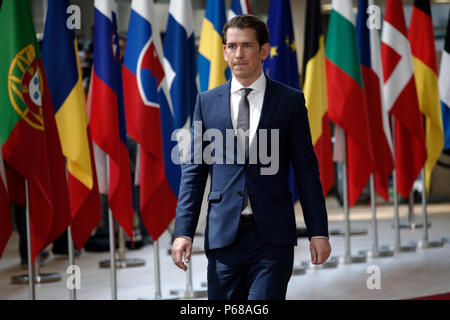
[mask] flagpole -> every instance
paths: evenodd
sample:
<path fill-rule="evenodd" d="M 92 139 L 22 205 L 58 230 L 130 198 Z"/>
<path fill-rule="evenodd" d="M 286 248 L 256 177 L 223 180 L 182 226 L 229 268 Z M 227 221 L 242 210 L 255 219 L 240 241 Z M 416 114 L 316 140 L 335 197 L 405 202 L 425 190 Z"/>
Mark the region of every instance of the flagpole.
<path fill-rule="evenodd" d="M 50 273 L 40 274 L 39 267 L 39 254 L 36 260 L 37 263 L 32 264 L 31 251 L 31 227 L 29 205 L 29 184 L 27 179 L 25 179 L 25 186 L 26 206 L 25 210 L 26 220 L 26 232 L 27 250 L 28 270 L 28 274 L 20 275 L 12 277 L 12 284 L 29 284 L 29 300 L 36 300 L 35 289 L 35 284 L 54 282 L 60 281 L 63 278 L 57 273 Z"/>
<path fill-rule="evenodd" d="M 422 249 L 441 247 L 443 246 L 443 240 L 429 241 L 429 238 L 428 229 L 429 225 L 427 211 L 426 187 L 425 178 L 425 168 L 423 168 L 421 173 L 422 183 L 422 205 L 423 227 L 423 240 L 418 243 L 418 247 Z"/>
<path fill-rule="evenodd" d="M 360 251 L 360 254 L 365 254 L 367 258 L 373 258 L 388 257 L 393 256 L 394 252 L 386 246 L 382 246 L 381 249 L 379 248 L 378 237 L 377 212 L 376 214 L 376 199 L 375 190 L 374 175 L 373 172 L 370 176 L 370 190 L 371 200 L 372 222 L 372 249 L 368 251 Z"/>
<path fill-rule="evenodd" d="M 25 180 L 26 205 L 26 225 L 27 245 L 28 267 L 28 276 L 29 300 L 36 300 L 35 291 L 35 283 L 34 278 L 32 261 L 31 254 L 31 235 L 30 224 L 29 201 L 29 195 L 28 180 Z"/>
<path fill-rule="evenodd" d="M 69 264 L 70 266 L 74 266 L 75 265 L 74 250 L 74 245 L 71 232 L 71 226 L 69 226 L 67 230 L 68 242 L 68 246 Z M 76 286 L 72 286 L 74 287 L 70 290 L 70 300 L 77 300 L 76 293 Z"/>
<path fill-rule="evenodd" d="M 115 260 L 116 264 L 116 268 L 121 268 L 136 267 L 145 266 L 145 260 L 136 258 L 128 259 L 126 258 L 125 247 L 125 234 L 123 229 L 120 225 L 119 228 L 118 240 L 119 244 L 118 253 L 119 258 Z M 110 260 L 104 260 L 99 263 L 100 268 L 110 268 L 110 264 L 111 264 Z"/>
<path fill-rule="evenodd" d="M 204 253 L 204 250 L 195 250 L 193 249 L 191 253 L 191 259 L 187 265 L 186 278 L 186 288 L 184 291 L 183 289 L 177 290 L 170 290 L 170 295 L 175 295 L 182 299 L 186 299 L 201 298 L 207 297 L 207 290 L 194 290 L 193 287 L 193 281 L 192 260 L 192 256 L 195 254 Z M 171 254 L 171 250 L 169 248 L 169 254 Z"/>
<path fill-rule="evenodd" d="M 339 262 L 343 264 L 360 263 L 366 262 L 366 257 L 362 255 L 351 256 L 350 233 L 350 212 L 348 202 L 347 171 L 346 136 L 347 134 L 343 130 L 343 135 L 344 139 L 342 139 L 343 155 L 342 171 L 343 191 L 343 204 L 344 210 L 345 246 L 345 253 L 343 257 L 340 257 Z"/>
<path fill-rule="evenodd" d="M 396 173 L 398 168 L 393 169 L 393 185 L 394 191 L 393 195 L 394 213 L 394 226 L 396 234 L 395 237 L 395 243 L 393 249 L 394 253 L 407 252 L 416 251 L 416 245 L 412 242 L 408 245 L 401 245 L 400 227 L 399 208 L 398 202 L 397 181 L 397 177 Z M 391 122 L 392 138 L 393 148 L 395 156 L 397 156 L 395 153 L 395 139 L 396 135 L 395 124 L 395 120 L 394 116 L 391 116 Z"/>
<path fill-rule="evenodd" d="M 155 299 L 160 301 L 161 297 L 161 289 L 160 270 L 160 266 L 159 247 L 159 240 L 156 240 L 153 242 L 154 246 L 154 257 L 155 277 Z"/>

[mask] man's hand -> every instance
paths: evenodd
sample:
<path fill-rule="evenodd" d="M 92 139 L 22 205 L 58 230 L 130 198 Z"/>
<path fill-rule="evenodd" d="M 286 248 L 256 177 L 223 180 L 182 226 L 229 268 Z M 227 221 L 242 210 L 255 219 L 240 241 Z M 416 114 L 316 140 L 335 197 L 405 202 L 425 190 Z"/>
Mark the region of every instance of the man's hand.
<path fill-rule="evenodd" d="M 181 269 L 185 271 L 187 270 L 187 266 L 186 265 L 183 261 L 183 256 L 184 254 L 184 259 L 186 263 L 189 263 L 191 255 L 192 249 L 192 240 L 188 238 L 184 237 L 178 237 L 174 240 L 171 251 L 172 259 L 175 265 Z"/>
<path fill-rule="evenodd" d="M 312 264 L 317 265 L 323 264 L 328 258 L 330 255 L 331 251 L 331 247 L 328 239 L 324 238 L 312 238 L 310 242 L 310 247 Z"/>

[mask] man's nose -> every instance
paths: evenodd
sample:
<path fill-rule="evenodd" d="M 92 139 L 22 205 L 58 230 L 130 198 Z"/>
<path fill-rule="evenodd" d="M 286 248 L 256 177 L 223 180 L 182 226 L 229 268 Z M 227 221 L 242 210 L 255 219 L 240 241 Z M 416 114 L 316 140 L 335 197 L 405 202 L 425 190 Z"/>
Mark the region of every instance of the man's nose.
<path fill-rule="evenodd" d="M 243 57 L 243 50 L 242 46 L 237 46 L 236 53 L 236 57 Z"/>

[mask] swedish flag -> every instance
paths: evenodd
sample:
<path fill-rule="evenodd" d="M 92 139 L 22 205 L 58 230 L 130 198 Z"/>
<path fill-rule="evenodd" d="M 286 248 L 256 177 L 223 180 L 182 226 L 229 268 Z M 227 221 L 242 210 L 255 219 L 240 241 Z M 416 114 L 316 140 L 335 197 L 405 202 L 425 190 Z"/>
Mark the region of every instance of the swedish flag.
<path fill-rule="evenodd" d="M 226 22 L 225 5 L 223 0 L 208 0 L 206 4 L 205 14 L 200 39 L 198 61 L 198 70 L 200 81 L 200 87 L 201 91 L 212 89 L 224 83 L 230 78 L 231 74 L 223 55 L 222 30 Z"/>

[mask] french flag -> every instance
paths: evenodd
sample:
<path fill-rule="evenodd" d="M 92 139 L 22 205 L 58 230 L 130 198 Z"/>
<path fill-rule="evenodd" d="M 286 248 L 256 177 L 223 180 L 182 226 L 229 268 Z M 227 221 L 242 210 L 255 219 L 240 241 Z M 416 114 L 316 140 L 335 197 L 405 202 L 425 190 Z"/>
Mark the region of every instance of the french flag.
<path fill-rule="evenodd" d="M 248 0 L 232 0 L 231 6 L 228 13 L 228 20 L 230 20 L 234 17 L 238 15 L 245 14 L 250 14 L 251 12 Z"/>
<path fill-rule="evenodd" d="M 132 199 L 131 176 L 129 156 L 127 145 L 126 127 L 123 94 L 120 53 L 117 30 L 117 17 L 114 0 L 95 0 L 94 53 L 94 69 L 92 79 L 92 99 L 90 127 L 93 141 L 109 156 L 109 206 L 114 216 L 131 239 L 133 234 L 133 217 L 134 213 Z"/>
<path fill-rule="evenodd" d="M 125 102 L 129 135 L 141 146 L 140 159 L 140 206 L 142 220 L 153 240 L 157 240 L 174 218 L 181 176 L 181 169 L 177 161 L 172 161 L 171 155 L 179 156 L 176 138 L 172 139 L 172 134 L 174 130 L 174 112 L 167 83 L 163 63 L 164 59 L 159 29 L 155 21 L 153 1 L 141 0 L 132 0 L 131 13 L 123 69 Z"/>
<path fill-rule="evenodd" d="M 386 201 L 388 201 L 389 178 L 394 168 L 393 152 L 393 148 L 387 111 L 384 107 L 382 92 L 383 85 L 381 57 L 381 43 L 377 29 L 369 29 L 366 22 L 369 21 L 368 10 L 369 6 L 374 4 L 374 0 L 360 0 L 358 6 L 358 12 L 356 28 L 364 87 L 364 93 L 370 121 L 369 122 L 371 134 L 373 152 L 375 159 L 375 169 L 374 173 L 375 187 L 376 192 Z"/>

